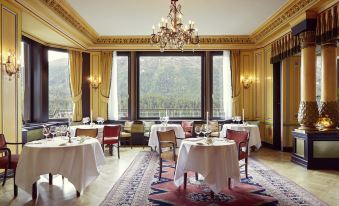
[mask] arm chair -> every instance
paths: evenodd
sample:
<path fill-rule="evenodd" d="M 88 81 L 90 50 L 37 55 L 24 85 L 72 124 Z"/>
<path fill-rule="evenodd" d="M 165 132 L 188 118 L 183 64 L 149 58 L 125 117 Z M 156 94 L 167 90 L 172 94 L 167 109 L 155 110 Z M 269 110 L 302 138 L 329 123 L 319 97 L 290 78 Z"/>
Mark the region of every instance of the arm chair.
<path fill-rule="evenodd" d="M 221 131 L 219 123 L 217 120 L 211 120 L 213 121 L 209 121 L 209 126 L 211 130 L 211 132 L 210 136 L 213 137 L 219 137 L 220 133 L 220 129 Z"/>
<path fill-rule="evenodd" d="M 133 142 L 136 142 L 138 144 L 142 144 L 144 149 L 145 141 L 146 141 L 144 135 L 144 125 L 142 121 L 134 121 L 131 128 L 131 148 L 133 144 Z"/>
<path fill-rule="evenodd" d="M 192 121 L 182 121 L 181 125 L 183 129 L 185 134 L 185 138 L 189 138 L 192 137 L 193 123 Z"/>
<path fill-rule="evenodd" d="M 241 160 L 245 160 L 245 164 L 244 164 L 239 167 L 245 166 L 245 170 L 246 178 L 248 178 L 248 169 L 249 144 L 249 132 L 245 131 L 238 131 L 227 129 L 226 134 L 226 138 L 230 140 L 234 140 L 236 143 L 238 147 L 238 159 Z"/>
<path fill-rule="evenodd" d="M 116 146 L 118 151 L 118 157 L 120 160 L 120 150 L 119 152 L 120 144 L 120 136 L 121 126 L 119 125 L 115 126 L 104 126 L 103 132 L 102 147 L 104 151 L 104 146 L 105 144 L 109 146 L 109 152 L 112 157 L 113 154 L 113 146 Z"/>
<path fill-rule="evenodd" d="M 2 186 L 4 186 L 6 181 L 8 168 L 9 169 L 13 169 L 14 171 L 14 196 L 17 196 L 18 191 L 17 186 L 15 182 L 16 166 L 17 168 L 18 161 L 20 156 L 15 154 L 12 154 L 11 150 L 6 146 L 9 145 L 22 145 L 25 143 L 12 143 L 6 142 L 6 140 L 4 134 L 0 134 L 0 154 L 2 154 L 2 156 L 0 156 L 0 169 L 5 169 L 4 174 Z"/>
<path fill-rule="evenodd" d="M 161 179 L 162 171 L 162 160 L 164 159 L 174 161 L 176 166 L 177 155 L 176 148 L 177 147 L 175 131 L 174 130 L 171 130 L 167 131 L 157 131 L 158 140 L 159 144 L 159 148 L 160 156 L 159 154 L 160 159 L 159 163 L 160 165 L 159 180 Z"/>
<path fill-rule="evenodd" d="M 121 129 L 120 139 L 120 143 L 123 142 L 125 146 L 126 143 L 127 145 L 127 141 L 130 145 L 132 149 L 131 138 L 131 129 L 133 122 L 129 121 L 125 121 L 124 125 Z"/>
<path fill-rule="evenodd" d="M 197 126 L 202 127 L 203 124 L 207 124 L 206 123 L 205 121 L 194 121 L 193 124 L 192 133 L 192 137 L 202 137 L 203 136 L 202 132 L 200 135 L 198 135 L 195 133 L 195 129 Z"/>

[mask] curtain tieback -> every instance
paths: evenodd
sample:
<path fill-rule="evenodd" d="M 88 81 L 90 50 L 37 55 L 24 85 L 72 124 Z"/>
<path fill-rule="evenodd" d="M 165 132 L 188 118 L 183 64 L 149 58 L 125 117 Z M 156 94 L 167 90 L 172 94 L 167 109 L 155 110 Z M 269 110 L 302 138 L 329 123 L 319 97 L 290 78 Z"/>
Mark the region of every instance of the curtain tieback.
<path fill-rule="evenodd" d="M 75 103 L 81 100 L 82 94 L 82 90 L 77 96 L 73 97 L 72 98 L 73 103 Z"/>
<path fill-rule="evenodd" d="M 239 95 L 232 97 L 233 102 L 235 102 L 239 101 L 240 95 Z"/>
<path fill-rule="evenodd" d="M 100 98 L 102 102 L 107 103 L 109 102 L 109 97 L 104 95 L 100 94 Z"/>

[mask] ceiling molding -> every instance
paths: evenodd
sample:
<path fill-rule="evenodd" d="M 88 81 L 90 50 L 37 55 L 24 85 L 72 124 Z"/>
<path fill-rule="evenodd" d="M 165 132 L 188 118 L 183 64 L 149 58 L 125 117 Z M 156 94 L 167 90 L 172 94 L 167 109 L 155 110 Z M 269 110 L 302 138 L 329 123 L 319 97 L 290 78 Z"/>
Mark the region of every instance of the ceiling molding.
<path fill-rule="evenodd" d="M 84 34 L 94 42 L 97 39 L 98 35 L 92 27 L 74 10 L 66 1 L 60 0 L 39 0 L 43 3 L 50 9 L 56 13 L 62 18 L 74 27 L 79 31 Z"/>
<path fill-rule="evenodd" d="M 308 9 L 313 6 L 321 0 L 299 0 L 295 1 L 291 0 L 288 2 L 282 7 L 268 20 L 254 32 L 250 35 L 256 43 L 263 41 L 266 37 L 270 35 L 280 28 L 287 24 L 294 18 L 298 15 L 304 12 Z"/>
<path fill-rule="evenodd" d="M 124 44 L 128 45 L 132 44 L 137 45 L 146 44 L 150 45 L 151 43 L 150 39 L 151 40 L 150 36 L 102 36 L 97 39 L 96 43 L 99 44 Z M 229 35 L 231 36 L 201 36 L 200 39 L 200 43 L 201 45 L 206 44 L 254 44 L 249 36 L 235 36 Z"/>

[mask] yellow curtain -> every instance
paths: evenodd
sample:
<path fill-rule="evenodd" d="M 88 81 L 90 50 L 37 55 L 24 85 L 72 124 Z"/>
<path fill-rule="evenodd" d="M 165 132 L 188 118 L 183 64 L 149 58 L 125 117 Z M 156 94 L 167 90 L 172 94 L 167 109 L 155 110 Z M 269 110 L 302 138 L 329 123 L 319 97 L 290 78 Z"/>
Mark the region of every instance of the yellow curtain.
<path fill-rule="evenodd" d="M 107 120 L 108 114 L 108 103 L 110 91 L 111 81 L 112 64 L 113 56 L 113 52 L 111 51 L 106 51 L 101 53 L 101 77 L 100 94 L 100 99 L 99 116 L 102 117 L 106 120 Z"/>
<path fill-rule="evenodd" d="M 70 75 L 70 81 L 72 98 L 73 106 L 73 121 L 81 121 L 82 119 L 82 53 L 78 51 L 69 51 L 69 55 Z"/>
<path fill-rule="evenodd" d="M 232 81 L 232 103 L 233 101 L 232 109 L 233 107 L 232 114 L 234 116 L 241 115 L 241 104 L 240 97 L 241 99 L 240 92 L 240 68 L 240 51 L 238 50 L 231 50 L 231 61 Z"/>

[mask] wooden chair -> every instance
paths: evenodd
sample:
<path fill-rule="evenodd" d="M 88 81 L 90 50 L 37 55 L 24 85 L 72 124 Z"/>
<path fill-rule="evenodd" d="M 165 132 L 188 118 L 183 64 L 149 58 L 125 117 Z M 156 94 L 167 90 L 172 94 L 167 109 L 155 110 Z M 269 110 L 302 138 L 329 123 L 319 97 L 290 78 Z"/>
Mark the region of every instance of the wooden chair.
<path fill-rule="evenodd" d="M 161 179 L 162 171 L 162 163 L 163 159 L 174 161 L 176 166 L 177 155 L 176 150 L 177 145 L 176 140 L 175 130 L 170 130 L 168 131 L 157 131 L 158 140 L 159 146 L 159 153 L 160 151 L 159 160 L 160 169 L 159 176 L 159 180 Z"/>
<path fill-rule="evenodd" d="M 103 152 L 104 150 L 104 145 L 108 145 L 109 147 L 109 152 L 112 157 L 113 154 L 113 146 L 116 146 L 118 151 L 118 157 L 120 160 L 120 150 L 119 152 L 120 144 L 120 136 L 121 126 L 119 125 L 115 125 L 117 126 L 104 126 L 103 133 L 102 144 Z"/>
<path fill-rule="evenodd" d="M 211 130 L 210 137 L 219 137 L 221 128 L 220 129 L 220 125 L 218 121 L 216 120 L 212 120 L 210 121 L 209 122 L 209 126 Z"/>
<path fill-rule="evenodd" d="M 192 137 L 193 127 L 193 122 L 191 121 L 182 121 L 181 126 L 183 129 L 185 134 L 185 138 L 188 138 Z"/>
<path fill-rule="evenodd" d="M 241 160 L 245 160 L 245 164 L 241 165 L 240 167 L 246 166 L 245 167 L 245 174 L 247 179 L 248 177 L 248 165 L 249 147 L 249 132 L 245 131 L 238 131 L 227 129 L 226 134 L 226 138 L 230 140 L 234 140 L 236 143 L 238 147 L 238 159 Z"/>
<path fill-rule="evenodd" d="M 0 158 L 0 169 L 5 169 L 4 174 L 2 186 L 4 186 L 6 181 L 8 169 L 13 169 L 14 171 L 14 196 L 16 197 L 18 193 L 17 184 L 16 186 L 15 179 L 16 169 L 20 155 L 12 154 L 11 150 L 6 146 L 9 145 L 23 145 L 23 143 L 12 143 L 6 142 L 6 140 L 4 134 L 0 134 L 0 154 L 2 154 L 2 156 Z"/>
<path fill-rule="evenodd" d="M 142 142 L 140 143 L 143 145 L 143 149 L 144 148 L 146 140 L 145 136 L 144 135 L 144 125 L 142 121 L 134 121 L 131 127 L 131 139 L 130 144 L 131 142 L 131 148 L 132 146 L 134 141 L 138 143 Z M 141 142 L 140 140 L 141 138 Z"/>
<path fill-rule="evenodd" d="M 128 143 L 131 147 L 132 149 L 131 138 L 131 129 L 133 122 L 129 121 L 125 121 L 124 125 L 121 129 L 120 138 L 120 143 L 124 143 L 125 146 Z"/>
<path fill-rule="evenodd" d="M 98 134 L 98 129 L 94 128 L 96 129 L 85 129 L 77 128 L 75 134 L 76 138 L 78 136 L 86 136 L 90 137 L 97 138 Z"/>

